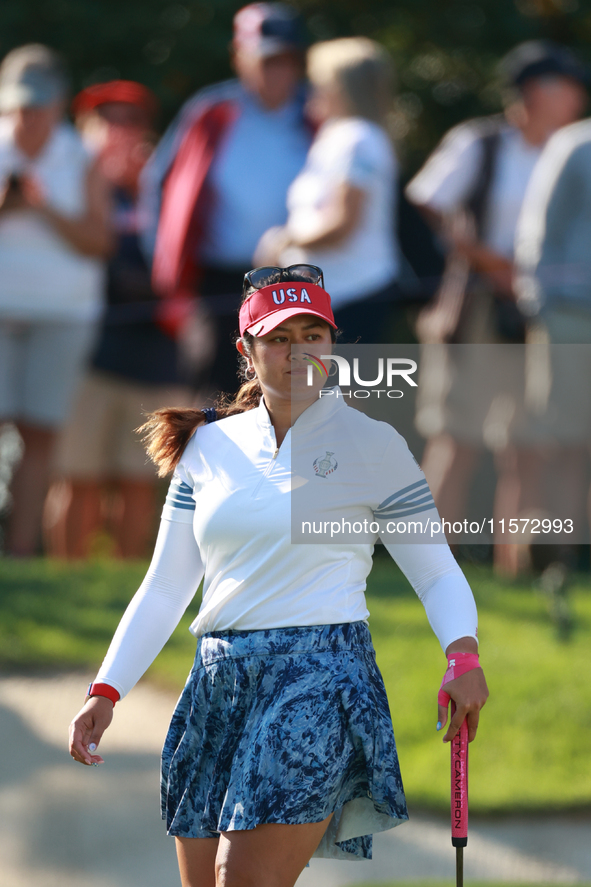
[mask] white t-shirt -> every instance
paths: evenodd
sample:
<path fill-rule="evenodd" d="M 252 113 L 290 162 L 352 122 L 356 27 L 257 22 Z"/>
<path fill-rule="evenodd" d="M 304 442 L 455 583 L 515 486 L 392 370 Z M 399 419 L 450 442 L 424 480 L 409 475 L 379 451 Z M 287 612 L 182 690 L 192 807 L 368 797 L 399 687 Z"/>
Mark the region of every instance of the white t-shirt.
<path fill-rule="evenodd" d="M 104 261 L 80 254 L 62 238 L 52 226 L 33 210 L 24 209 L 3 213 L 0 219 L 0 317 L 18 320 L 94 320 L 100 311 L 104 290 Z M 64 123 L 56 127 L 39 156 L 31 160 L 21 153 L 14 141 L 12 120 L 0 117 L 0 184 L 4 184 L 10 173 L 30 175 L 40 183 L 52 208 L 71 219 L 83 215 L 86 209 L 86 182 L 90 157 L 79 135 L 71 125 Z"/>
<path fill-rule="evenodd" d="M 268 412 L 262 402 L 258 408 L 199 428 L 187 446 L 172 481 L 152 564 L 143 583 L 124 615 L 97 678 L 125 694 L 149 666 L 174 629 L 204 576 L 202 604 L 190 630 L 196 635 L 233 629 L 248 630 L 349 622 L 368 619 L 364 591 L 372 563 L 373 544 L 291 544 L 292 431 L 278 449 Z M 339 472 L 319 477 L 310 458 L 298 470 L 298 479 L 322 486 L 331 481 L 340 489 L 351 489 L 354 510 L 365 508 L 368 517 L 410 486 L 420 484 L 420 491 L 412 494 L 414 519 L 437 514 L 424 477 L 402 438 L 388 424 L 376 422 L 344 404 L 342 397 L 317 400 L 295 423 L 305 445 L 298 455 L 310 452 L 322 458 L 328 446 L 340 454 Z M 388 549 L 423 601 L 430 621 L 444 649 L 457 638 L 476 635 L 477 614 L 470 588 L 446 544 L 387 544 Z M 356 450 L 346 442 L 356 440 L 361 433 L 366 464 L 373 469 L 361 491 Z"/>
<path fill-rule="evenodd" d="M 238 100 L 239 112 L 237 118 L 230 124 L 209 170 L 207 181 L 212 193 L 211 207 L 199 257 L 202 262 L 214 265 L 247 267 L 251 265 L 253 253 L 261 236 L 270 227 L 285 224 L 287 213 L 285 204 L 288 187 L 303 167 L 312 136 L 303 120 L 301 100 L 296 99 L 276 110 L 267 110 L 251 95 L 243 89 Z"/>
<path fill-rule="evenodd" d="M 407 186 L 406 194 L 413 203 L 426 206 L 440 213 L 448 214 L 461 207 L 473 192 L 482 164 L 482 135 L 476 125 L 464 124 L 451 130 L 423 167 Z M 483 242 L 495 251 L 509 259 L 513 258 L 516 227 L 529 179 L 542 149 L 531 145 L 524 140 L 519 130 L 507 124 L 501 131 L 487 207 L 487 215 L 483 227 Z"/>
<path fill-rule="evenodd" d="M 323 269 L 326 289 L 330 292 L 333 306 L 336 310 L 348 303 L 368 296 L 396 280 L 399 272 L 399 254 L 395 231 L 397 162 L 392 144 L 382 127 L 361 117 L 331 120 L 322 126 L 310 150 L 304 169 L 291 185 L 288 194 L 288 227 L 296 237 L 302 233 L 307 237 L 324 226 L 323 211 L 340 185 L 347 183 L 364 190 L 366 198 L 360 223 L 344 242 L 330 248 L 310 249 L 290 247 L 280 259 L 283 265 L 305 262 L 317 265 Z"/>

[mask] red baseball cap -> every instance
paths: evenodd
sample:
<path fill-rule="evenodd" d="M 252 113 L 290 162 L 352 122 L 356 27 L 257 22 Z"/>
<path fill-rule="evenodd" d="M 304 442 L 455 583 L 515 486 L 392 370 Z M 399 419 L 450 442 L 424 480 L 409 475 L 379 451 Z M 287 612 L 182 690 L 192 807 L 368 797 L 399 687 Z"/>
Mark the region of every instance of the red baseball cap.
<path fill-rule="evenodd" d="M 274 284 L 263 287 L 250 295 L 241 306 L 239 314 L 240 336 L 247 332 L 255 336 L 262 336 L 271 331 L 287 319 L 296 315 L 305 314 L 316 316 L 324 320 L 335 329 L 337 328 L 332 310 L 330 295 L 320 286 L 312 283 L 287 281 L 279 284 Z"/>
<path fill-rule="evenodd" d="M 141 108 L 152 118 L 157 113 L 159 105 L 157 97 L 149 88 L 138 82 L 133 81 L 116 80 L 107 82 L 94 84 L 86 88 L 76 95 L 72 102 L 72 110 L 75 115 L 90 112 L 101 105 L 114 102 L 120 102 L 135 105 Z"/>

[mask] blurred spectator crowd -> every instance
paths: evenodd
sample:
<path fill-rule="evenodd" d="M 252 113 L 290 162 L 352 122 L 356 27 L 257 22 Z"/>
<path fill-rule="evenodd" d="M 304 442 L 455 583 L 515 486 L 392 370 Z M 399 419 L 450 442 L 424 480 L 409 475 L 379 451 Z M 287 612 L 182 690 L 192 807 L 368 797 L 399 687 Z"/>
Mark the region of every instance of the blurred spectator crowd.
<path fill-rule="evenodd" d="M 307 263 L 321 266 L 344 343 L 420 342 L 424 348 L 415 424 L 427 442 L 422 463 L 441 513 L 450 522 L 463 517 L 474 473 L 486 449 L 494 450 L 497 478 L 494 509 L 497 518 L 544 513 L 546 478 L 553 477 L 564 513 L 584 514 L 591 434 L 591 398 L 584 386 L 573 393 L 572 379 L 591 379 L 590 348 L 551 349 L 553 345 L 591 345 L 591 122 L 584 119 L 589 73 L 569 49 L 544 40 L 513 47 L 501 64 L 505 111 L 453 127 L 401 193 L 399 165 L 387 125 L 394 91 L 393 61 L 380 45 L 366 38 L 341 38 L 307 47 L 301 20 L 290 5 L 255 2 L 235 15 L 231 55 L 236 78 L 207 88 L 188 99 L 162 137 L 157 136 L 158 100 L 142 83 L 120 80 L 90 85 L 71 100 L 65 62 L 50 48 L 32 43 L 12 50 L 0 65 L 0 481 L 11 488 L 4 503 L 4 554 L 17 557 L 46 554 L 79 559 L 106 548 L 117 557 L 144 557 L 153 538 L 158 483 L 135 432 L 145 413 L 161 407 L 213 403 L 218 392 L 234 393 L 238 386 L 235 338 L 243 275 L 253 266 Z M 496 567 L 511 576 L 527 567 L 528 553 L 503 536 L 494 538 Z M 436 291 L 422 282 L 421 253 L 429 254 L 441 251 L 443 272 Z M 401 247 L 406 235 L 398 222 L 401 199 L 415 239 L 412 265 Z M 551 557 L 569 567 L 573 546 L 564 543 Z M 490 415 L 509 416 L 491 445 Z M 531 406 L 533 389 L 545 400 L 544 419 Z M 509 346 L 500 367 L 497 346 Z"/>

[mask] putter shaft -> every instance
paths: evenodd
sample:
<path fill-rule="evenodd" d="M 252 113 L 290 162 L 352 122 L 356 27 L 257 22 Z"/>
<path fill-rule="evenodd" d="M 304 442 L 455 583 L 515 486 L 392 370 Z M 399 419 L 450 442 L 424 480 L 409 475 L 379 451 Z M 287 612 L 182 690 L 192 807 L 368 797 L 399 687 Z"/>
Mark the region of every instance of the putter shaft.
<path fill-rule="evenodd" d="M 463 846 L 456 846 L 456 887 L 463 887 Z"/>
<path fill-rule="evenodd" d="M 468 728 L 465 719 L 451 743 L 451 810 L 452 844 L 456 849 L 456 887 L 463 887 L 463 848 L 467 845 L 468 835 Z M 452 701 L 452 717 L 455 712 L 455 706 Z"/>

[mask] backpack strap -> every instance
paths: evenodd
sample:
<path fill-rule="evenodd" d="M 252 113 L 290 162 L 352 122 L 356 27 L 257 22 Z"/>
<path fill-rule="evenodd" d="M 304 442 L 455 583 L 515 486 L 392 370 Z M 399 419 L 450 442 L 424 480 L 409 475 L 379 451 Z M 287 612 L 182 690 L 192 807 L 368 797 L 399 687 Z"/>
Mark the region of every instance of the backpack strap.
<path fill-rule="evenodd" d="M 482 121 L 480 124 L 482 131 L 480 139 L 482 147 L 482 155 L 481 166 L 474 190 L 466 201 L 466 206 L 472 215 L 475 223 L 477 236 L 481 238 L 487 215 L 490 193 L 496 167 L 502 127 L 502 118 L 495 116 Z"/>

